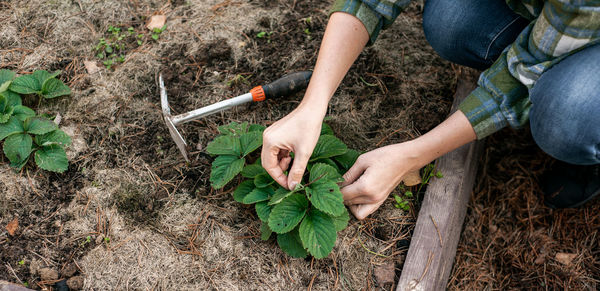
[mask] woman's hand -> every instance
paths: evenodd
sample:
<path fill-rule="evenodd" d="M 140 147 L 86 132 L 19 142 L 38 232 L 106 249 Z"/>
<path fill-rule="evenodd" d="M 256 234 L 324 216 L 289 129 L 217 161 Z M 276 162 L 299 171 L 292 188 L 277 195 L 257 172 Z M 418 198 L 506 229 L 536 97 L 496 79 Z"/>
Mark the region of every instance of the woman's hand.
<path fill-rule="evenodd" d="M 390 194 L 398 185 L 406 174 L 412 171 L 417 170 L 422 166 L 414 146 L 411 142 L 404 143 L 383 147 L 361 155 L 351 169 L 343 175 L 344 181 L 341 191 L 344 196 L 345 203 L 349 206 L 350 210 L 357 219 L 361 220 L 372 213 L 380 207 Z"/>
<path fill-rule="evenodd" d="M 476 139 L 476 135 L 469 121 L 462 112 L 457 111 L 442 123 L 426 134 L 414 140 L 399 144 L 383 147 L 361 155 L 353 166 L 344 176 L 345 181 L 342 185 L 341 191 L 344 196 L 345 203 L 349 206 L 350 210 L 357 219 L 362 220 L 379 208 L 390 194 L 403 179 L 406 174 L 412 171 L 417 170 L 442 155 Z"/>
<path fill-rule="evenodd" d="M 303 175 L 309 159 L 320 135 L 322 121 L 325 114 L 305 107 L 298 107 L 298 108 L 266 129 L 263 134 L 263 144 L 261 156 L 261 162 L 263 167 L 274 179 L 280 185 L 291 190 L 301 181 Z M 294 161 L 287 177 L 284 172 L 288 169 L 291 161 L 290 152 L 294 152 Z"/>

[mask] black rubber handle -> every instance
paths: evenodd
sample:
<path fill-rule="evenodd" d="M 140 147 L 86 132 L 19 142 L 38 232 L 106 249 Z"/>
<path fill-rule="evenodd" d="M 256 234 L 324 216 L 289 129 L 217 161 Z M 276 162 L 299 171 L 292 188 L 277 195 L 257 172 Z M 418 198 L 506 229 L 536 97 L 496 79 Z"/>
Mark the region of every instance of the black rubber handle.
<path fill-rule="evenodd" d="M 288 96 L 304 89 L 307 87 L 309 82 L 312 75 L 312 71 L 301 71 L 288 74 L 271 83 L 262 86 L 266 98 L 274 98 L 284 96 Z"/>

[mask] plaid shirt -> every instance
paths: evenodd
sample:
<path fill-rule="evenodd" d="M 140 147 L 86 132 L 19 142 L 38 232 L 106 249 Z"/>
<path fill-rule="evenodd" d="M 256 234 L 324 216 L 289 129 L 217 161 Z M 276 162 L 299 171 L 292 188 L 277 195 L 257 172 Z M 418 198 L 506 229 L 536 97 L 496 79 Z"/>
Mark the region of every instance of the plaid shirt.
<path fill-rule="evenodd" d="M 467 116 L 479 139 L 483 138 L 501 129 L 507 125 L 518 128 L 527 123 L 531 106 L 529 91 L 544 72 L 564 58 L 587 47 L 600 43 L 600 0 L 505 0 L 511 9 L 531 22 L 520 34 L 513 44 L 508 46 L 495 63 L 480 75 L 478 86 L 460 105 L 460 110 Z M 375 41 L 380 31 L 390 26 L 405 7 L 409 4 L 411 0 L 336 0 L 331 12 L 341 11 L 354 15 L 365 25 L 370 37 L 369 45 Z"/>

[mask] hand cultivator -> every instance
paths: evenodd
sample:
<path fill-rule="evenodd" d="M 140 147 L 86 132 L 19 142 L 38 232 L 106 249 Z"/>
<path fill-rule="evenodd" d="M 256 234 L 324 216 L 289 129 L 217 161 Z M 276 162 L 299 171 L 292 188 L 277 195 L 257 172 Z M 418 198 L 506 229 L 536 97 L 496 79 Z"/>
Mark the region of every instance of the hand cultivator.
<path fill-rule="evenodd" d="M 312 75 L 312 71 L 303 71 L 288 74 L 273 82 L 266 85 L 255 87 L 245 94 L 235 97 L 207 106 L 177 115 L 172 116 L 170 111 L 167 94 L 161 73 L 159 76 L 159 82 L 162 112 L 171 136 L 187 162 L 189 162 L 187 147 L 186 142 L 176 127 L 177 125 L 201 118 L 230 108 L 239 105 L 247 103 L 252 101 L 257 102 L 265 100 L 267 98 L 272 98 L 290 95 L 306 88 Z"/>

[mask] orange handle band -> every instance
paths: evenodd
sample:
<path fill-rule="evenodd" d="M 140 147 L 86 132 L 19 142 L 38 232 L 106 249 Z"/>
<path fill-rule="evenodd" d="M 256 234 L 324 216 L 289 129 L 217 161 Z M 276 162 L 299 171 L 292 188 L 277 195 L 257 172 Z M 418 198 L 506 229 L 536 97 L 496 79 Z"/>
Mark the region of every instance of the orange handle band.
<path fill-rule="evenodd" d="M 266 99 L 266 96 L 264 90 L 262 86 L 256 86 L 250 90 L 251 96 L 252 94 L 253 101 L 257 102 L 262 101 Z"/>

